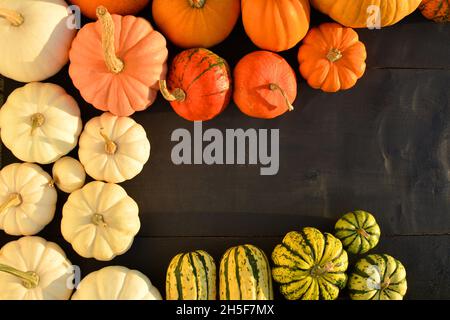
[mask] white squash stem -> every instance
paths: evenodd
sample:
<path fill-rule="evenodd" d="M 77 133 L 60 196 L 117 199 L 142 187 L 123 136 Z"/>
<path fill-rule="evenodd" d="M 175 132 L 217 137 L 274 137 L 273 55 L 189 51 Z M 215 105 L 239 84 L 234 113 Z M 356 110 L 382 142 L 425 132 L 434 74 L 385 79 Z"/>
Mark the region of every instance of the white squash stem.
<path fill-rule="evenodd" d="M 13 10 L 8 9 L 4 8 L 0 8 L 0 17 L 3 18 L 4 18 L 9 21 L 11 25 L 17 27 L 23 24 L 24 22 L 24 17 L 20 13 Z"/>
<path fill-rule="evenodd" d="M 159 82 L 160 90 L 163 96 L 167 101 L 171 102 L 175 101 L 180 102 L 184 101 L 186 98 L 186 94 L 181 88 L 177 88 L 171 92 L 169 90 L 167 86 L 167 81 L 165 80 L 160 80 Z"/>
<path fill-rule="evenodd" d="M 3 264 L 0 264 L 0 272 L 4 272 L 12 275 L 17 277 L 22 280 L 22 283 L 25 288 L 30 289 L 36 288 L 39 284 L 40 279 L 39 278 L 39 277 L 35 272 L 31 271 L 24 272 Z"/>
<path fill-rule="evenodd" d="M 270 85 L 269 83 L 269 88 L 271 91 L 275 91 L 278 90 L 282 95 L 285 100 L 287 107 L 289 111 L 293 111 L 294 109 L 293 105 L 290 102 L 285 92 L 278 84 L 272 83 Z"/>
<path fill-rule="evenodd" d="M 34 134 L 35 130 L 40 127 L 45 123 L 45 118 L 43 114 L 39 113 L 36 113 L 31 116 L 31 125 L 32 129 L 31 130 L 31 134 Z"/>
<path fill-rule="evenodd" d="M 99 6 L 96 11 L 97 16 L 102 26 L 102 45 L 104 53 L 105 62 L 107 67 L 110 72 L 117 74 L 123 71 L 124 67 L 124 62 L 117 57 L 115 50 L 115 26 L 112 17 L 108 11 L 105 6 Z"/>
<path fill-rule="evenodd" d="M 16 207 L 22 204 L 22 198 L 20 194 L 18 193 L 11 193 L 8 198 L 5 202 L 0 205 L 0 214 L 1 214 L 5 211 L 10 208 Z"/>
<path fill-rule="evenodd" d="M 104 133 L 103 128 L 100 129 L 100 134 L 103 138 L 105 142 L 105 149 L 106 153 L 112 155 L 116 153 L 117 149 L 117 145 Z"/>
<path fill-rule="evenodd" d="M 100 226 L 107 227 L 107 225 L 104 219 L 104 216 L 100 214 L 94 214 L 92 217 L 92 223 L 97 226 Z"/>

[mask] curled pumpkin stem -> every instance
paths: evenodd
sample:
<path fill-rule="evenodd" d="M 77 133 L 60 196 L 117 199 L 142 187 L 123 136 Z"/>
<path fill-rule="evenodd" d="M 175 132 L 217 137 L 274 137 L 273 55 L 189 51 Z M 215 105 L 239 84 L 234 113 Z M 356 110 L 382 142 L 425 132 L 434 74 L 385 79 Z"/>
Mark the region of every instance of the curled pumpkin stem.
<path fill-rule="evenodd" d="M 117 149 L 117 145 L 104 133 L 104 129 L 102 127 L 100 130 L 100 134 L 104 140 L 105 142 L 105 151 L 107 154 L 112 155 L 116 153 Z"/>
<path fill-rule="evenodd" d="M 276 91 L 278 90 L 282 95 L 285 100 L 287 107 L 289 111 L 293 111 L 294 109 L 294 107 L 289 100 L 286 93 L 285 92 L 278 84 L 272 83 L 270 84 L 269 85 L 269 89 L 272 91 Z"/>
<path fill-rule="evenodd" d="M 21 205 L 22 203 L 22 198 L 20 194 L 18 193 L 13 193 L 11 194 L 10 194 L 6 201 L 1 204 L 0 207 L 0 214 L 2 214 L 2 213 L 10 208 L 16 207 Z"/>
<path fill-rule="evenodd" d="M 123 71 L 124 67 L 124 62 L 117 57 L 115 49 L 115 27 L 114 22 L 111 15 L 108 11 L 105 6 L 100 6 L 96 9 L 96 13 L 102 27 L 102 45 L 104 53 L 105 62 L 107 67 L 110 72 L 117 74 Z"/>
<path fill-rule="evenodd" d="M 16 11 L 4 8 L 0 8 L 0 17 L 4 18 L 5 19 L 13 26 L 17 27 L 23 24 L 24 22 L 24 16 Z"/>
<path fill-rule="evenodd" d="M 167 86 L 167 81 L 165 80 L 159 80 L 160 90 L 163 96 L 167 101 L 171 102 L 175 101 L 180 102 L 184 101 L 186 98 L 186 94 L 181 88 L 177 88 L 171 92 L 169 90 Z"/>
<path fill-rule="evenodd" d="M 12 267 L 2 264 L 0 264 L 0 272 L 4 272 L 14 276 L 22 280 L 22 283 L 24 287 L 28 289 L 32 289 L 36 288 L 39 284 L 40 280 L 39 275 L 32 271 L 23 272 Z"/>

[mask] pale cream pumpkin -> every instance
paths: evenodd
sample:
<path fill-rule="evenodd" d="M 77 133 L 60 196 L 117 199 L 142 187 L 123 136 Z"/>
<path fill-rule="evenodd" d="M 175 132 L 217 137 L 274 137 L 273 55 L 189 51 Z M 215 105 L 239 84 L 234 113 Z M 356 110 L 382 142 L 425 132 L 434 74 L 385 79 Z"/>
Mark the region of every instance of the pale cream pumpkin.
<path fill-rule="evenodd" d="M 133 178 L 141 172 L 150 155 L 150 143 L 148 139 L 144 128 L 129 117 L 119 117 L 115 116 L 110 113 L 104 113 L 100 117 L 96 117 L 90 120 L 86 125 L 80 137 L 79 146 L 79 159 L 84 166 L 87 173 L 96 180 L 100 180 L 113 183 L 119 183 Z"/>
<path fill-rule="evenodd" d="M 1 138 L 6 147 L 19 159 L 26 162 L 36 162 L 42 164 L 46 164 L 54 162 L 71 151 L 76 146 L 82 127 L 79 108 L 75 100 L 59 86 L 54 84 L 33 82 L 13 91 L 0 111 L 0 118 Z"/>
<path fill-rule="evenodd" d="M 136 270 L 131 270 L 125 267 L 117 266 L 110 266 L 88 274 L 80 283 L 76 291 L 72 297 L 72 300 L 162 300 L 161 295 L 156 287 L 154 287 L 148 278 L 143 274 Z"/>
<path fill-rule="evenodd" d="M 71 157 L 64 157 L 55 162 L 52 169 L 53 181 L 62 192 L 70 193 L 81 188 L 85 182 L 86 174 L 83 165 L 77 160 Z"/>
<path fill-rule="evenodd" d="M 70 298 L 72 292 L 74 276 L 74 269 L 61 248 L 55 243 L 47 241 L 40 237 L 23 237 L 16 241 L 9 242 L 0 249 L 0 300 L 66 300 Z"/>
<path fill-rule="evenodd" d="M 77 30 L 69 27 L 74 17 L 70 15 L 65 1 L 61 0 L 0 0 L 0 42 L 2 46 L 0 53 L 0 74 L 12 79 L 23 82 L 42 81 L 54 75 L 68 62 L 70 46 Z"/>
<path fill-rule="evenodd" d="M 140 228 L 139 211 L 138 206 L 134 200 L 128 196 L 126 192 L 123 188 L 116 184 L 94 181 L 86 185 L 81 189 L 77 190 L 71 194 L 63 207 L 63 215 L 61 225 L 61 231 L 63 236 L 72 246 L 75 251 L 84 258 L 93 258 L 103 261 L 110 261 L 116 256 L 125 253 L 131 246 L 135 236 L 138 232 Z"/>
<path fill-rule="evenodd" d="M 33 235 L 39 232 L 53 219 L 55 211 L 57 198 L 57 192 L 51 185 L 52 178 L 36 164 L 24 163 L 22 164 L 16 163 L 4 167 L 0 172 L 0 229 L 11 235 Z"/>

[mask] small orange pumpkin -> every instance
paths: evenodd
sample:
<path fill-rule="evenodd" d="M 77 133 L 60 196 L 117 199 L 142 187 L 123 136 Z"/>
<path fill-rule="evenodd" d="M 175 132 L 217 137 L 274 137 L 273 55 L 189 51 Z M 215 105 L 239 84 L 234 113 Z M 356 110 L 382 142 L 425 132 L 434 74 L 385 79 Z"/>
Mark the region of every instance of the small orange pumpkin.
<path fill-rule="evenodd" d="M 234 94 L 234 100 L 236 104 L 242 112 L 252 117 L 266 119 L 274 118 L 294 109 L 293 104 L 297 95 L 297 84 L 295 72 L 286 61 L 280 56 L 274 53 L 266 51 L 257 51 L 247 55 L 239 61 L 234 71 L 234 79 L 235 83 Z"/>
<path fill-rule="evenodd" d="M 427 19 L 432 20 L 436 22 L 442 23 L 446 23 L 450 21 L 450 0 L 423 0 L 420 5 L 419 8 L 421 12 Z"/>
<path fill-rule="evenodd" d="M 231 98 L 231 74 L 227 62 L 223 59 L 209 50 L 202 48 L 196 48 L 183 51 L 175 57 L 171 65 L 167 80 L 160 81 L 161 92 L 166 100 L 170 101 L 171 105 L 177 114 L 189 121 L 204 121 L 212 119 L 222 112 L 227 106 Z"/>
<path fill-rule="evenodd" d="M 129 116 L 135 112 L 144 110 L 152 104 L 156 98 L 159 87 L 159 80 L 164 79 L 167 69 L 166 63 L 168 55 L 165 38 L 158 32 L 153 29 L 149 22 L 144 19 L 131 16 L 110 15 L 106 8 L 101 6 L 97 9 L 98 21 L 86 25 L 80 30 L 73 43 L 70 53 L 70 61 L 69 74 L 75 86 L 80 92 L 83 98 L 99 110 L 108 111 L 118 116 Z"/>
<path fill-rule="evenodd" d="M 153 0 L 152 10 L 154 20 L 158 26 L 171 42 L 180 47 L 187 48 L 192 48 L 201 47 L 208 48 L 217 44 L 226 39 L 233 29 L 239 17 L 240 11 L 240 0 Z"/>
<path fill-rule="evenodd" d="M 303 39 L 308 32 L 310 20 L 310 5 L 308 0 L 242 0 L 242 11 L 243 21 L 246 33 L 255 44 L 262 49 L 278 52 L 290 49 Z"/>
<path fill-rule="evenodd" d="M 69 0 L 74 4 L 80 7 L 82 13 L 91 19 L 96 19 L 96 10 L 98 6 L 102 5 L 106 7 L 111 14 L 128 15 L 132 15 L 137 13 L 143 9 L 148 4 L 149 0 Z"/>
<path fill-rule="evenodd" d="M 363 77 L 366 67 L 366 50 L 364 44 L 359 41 L 358 35 L 353 29 L 344 27 L 336 23 L 324 23 L 318 27 L 310 30 L 299 50 L 298 58 L 300 65 L 300 72 L 307 81 L 310 86 L 316 89 L 320 89 L 326 92 L 335 92 L 348 89 L 354 86 L 359 78 Z"/>

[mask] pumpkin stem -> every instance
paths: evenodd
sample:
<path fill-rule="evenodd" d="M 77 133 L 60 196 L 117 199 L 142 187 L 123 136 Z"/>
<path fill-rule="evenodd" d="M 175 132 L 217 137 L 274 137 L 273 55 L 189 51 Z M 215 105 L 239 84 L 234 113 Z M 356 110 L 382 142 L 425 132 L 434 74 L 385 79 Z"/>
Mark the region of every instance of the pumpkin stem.
<path fill-rule="evenodd" d="M 114 22 L 111 15 L 108 11 L 105 6 L 98 6 L 96 12 L 97 16 L 102 26 L 102 45 L 104 53 L 105 62 L 107 67 L 110 72 L 117 74 L 123 71 L 124 67 L 124 62 L 117 57 L 115 50 L 115 27 Z"/>
<path fill-rule="evenodd" d="M 184 101 L 186 98 L 186 94 L 181 88 L 177 88 L 171 93 L 168 88 L 167 85 L 167 81 L 165 80 L 159 80 L 160 90 L 163 96 L 167 101 L 171 102 L 175 101 L 180 102 Z"/>
<path fill-rule="evenodd" d="M 12 267 L 2 264 L 0 264 L 0 272 L 4 272 L 17 277 L 21 279 L 22 280 L 22 284 L 25 288 L 29 289 L 33 289 L 37 287 L 39 285 L 40 279 L 38 275 L 34 272 L 30 271 L 26 272 L 20 271 Z"/>
<path fill-rule="evenodd" d="M 102 127 L 100 130 L 100 134 L 103 138 L 105 142 L 105 150 L 107 154 L 112 155 L 116 153 L 117 149 L 117 145 L 104 133 L 104 129 Z"/>
<path fill-rule="evenodd" d="M 24 17 L 19 13 L 13 10 L 8 9 L 4 8 L 0 8 L 0 17 L 4 18 L 9 21 L 11 25 L 17 27 L 23 24 L 24 22 Z"/>
<path fill-rule="evenodd" d="M 342 53 L 339 49 L 331 48 L 327 55 L 327 59 L 331 62 L 333 62 L 333 63 L 339 60 L 343 57 Z"/>
<path fill-rule="evenodd" d="M 294 106 L 290 103 L 289 99 L 286 94 L 284 90 L 277 84 L 273 83 L 272 83 L 270 84 L 269 85 L 269 89 L 272 91 L 276 91 L 276 90 L 280 91 L 280 92 L 285 100 L 289 111 L 293 111 L 294 110 Z"/>
<path fill-rule="evenodd" d="M 16 207 L 21 205 L 22 203 L 22 198 L 20 194 L 18 193 L 14 193 L 10 194 L 6 201 L 0 205 L 0 214 L 2 214 L 2 213 L 10 208 Z"/>
<path fill-rule="evenodd" d="M 334 267 L 333 263 L 329 262 L 322 267 L 323 266 L 317 266 L 314 268 L 313 268 L 311 272 L 310 272 L 312 276 L 321 276 L 326 273 L 330 272 L 333 268 Z"/>
<path fill-rule="evenodd" d="M 206 0 L 189 0 L 189 2 L 190 6 L 194 8 L 199 9 L 203 8 L 206 2 Z"/>
<path fill-rule="evenodd" d="M 43 114 L 41 113 L 36 113 L 31 116 L 31 124 L 32 128 L 31 130 L 31 134 L 33 134 L 37 128 L 41 127 L 45 122 L 45 118 Z"/>
<path fill-rule="evenodd" d="M 389 279 L 387 279 L 381 284 L 380 289 L 383 290 L 384 290 L 389 287 L 390 283 L 391 283 L 391 279 L 387 278 Z"/>
<path fill-rule="evenodd" d="M 96 213 L 96 214 L 93 215 L 91 220 L 93 224 L 97 226 L 101 226 L 106 227 L 107 225 L 104 219 L 104 216 Z"/>
<path fill-rule="evenodd" d="M 369 239 L 370 235 L 363 229 L 361 228 L 357 230 L 357 234 L 360 234 L 358 235 L 365 237 L 363 238 Z"/>

